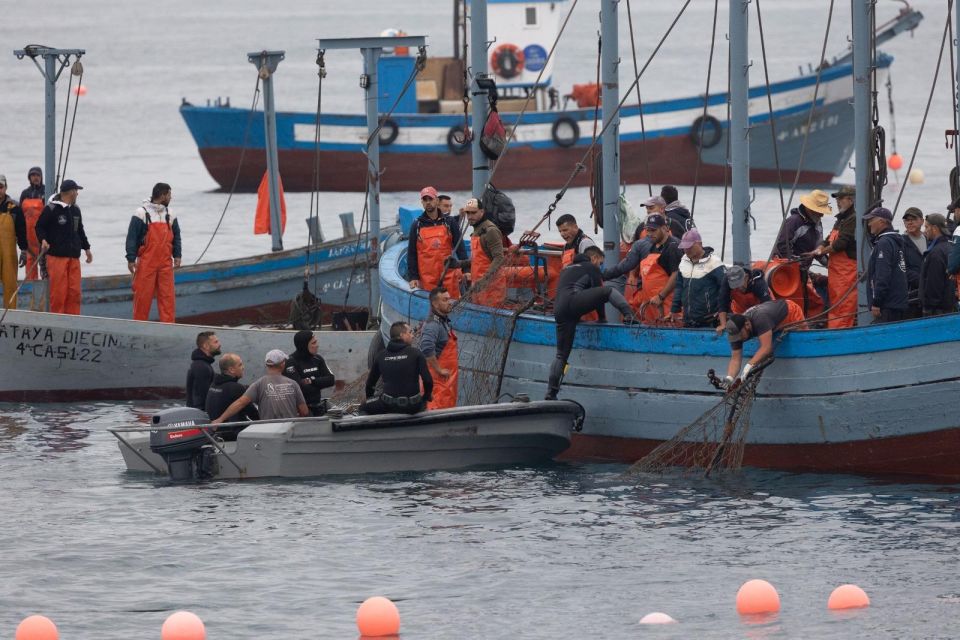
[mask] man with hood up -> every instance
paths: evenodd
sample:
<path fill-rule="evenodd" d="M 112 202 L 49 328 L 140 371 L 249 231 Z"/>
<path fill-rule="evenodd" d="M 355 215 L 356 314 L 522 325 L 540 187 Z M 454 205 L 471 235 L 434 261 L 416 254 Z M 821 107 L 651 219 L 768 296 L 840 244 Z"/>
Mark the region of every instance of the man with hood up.
<path fill-rule="evenodd" d="M 323 415 L 327 410 L 321 394 L 322 390 L 335 386 L 335 377 L 323 359 L 318 353 L 318 339 L 311 330 L 300 330 L 294 336 L 295 351 L 287 360 L 283 375 L 298 382 L 311 414 L 315 416 Z"/>
<path fill-rule="evenodd" d="M 148 320 L 153 300 L 156 296 L 160 322 L 174 323 L 175 319 L 175 295 L 173 269 L 181 267 L 181 240 L 179 223 L 168 207 L 172 197 L 170 184 L 158 183 L 153 188 L 151 198 L 144 201 L 131 218 L 126 239 L 126 256 L 130 273 L 134 275 L 133 282 L 133 320 Z"/>
<path fill-rule="evenodd" d="M 38 267 L 38 257 L 40 250 L 40 244 L 37 238 L 35 229 L 36 223 L 45 205 L 45 188 L 41 167 L 30 167 L 28 174 L 29 186 L 20 193 L 20 206 L 23 213 L 27 247 L 25 252 L 21 254 L 21 263 L 26 267 L 25 280 L 37 280 L 42 276 Z M 42 271 L 46 270 L 44 265 Z"/>

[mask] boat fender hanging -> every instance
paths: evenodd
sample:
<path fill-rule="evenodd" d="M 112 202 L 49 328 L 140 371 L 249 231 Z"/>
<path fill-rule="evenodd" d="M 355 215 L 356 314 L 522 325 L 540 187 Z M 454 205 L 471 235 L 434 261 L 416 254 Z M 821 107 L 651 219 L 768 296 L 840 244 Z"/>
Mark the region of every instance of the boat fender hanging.
<path fill-rule="evenodd" d="M 391 118 L 383 118 L 380 122 L 379 142 L 381 146 L 387 146 L 393 143 L 397 138 L 399 134 L 399 128 L 396 122 Z"/>
<path fill-rule="evenodd" d="M 493 51 L 490 58 L 490 65 L 494 73 L 503 78 L 510 79 L 520 75 L 524 66 L 524 55 L 522 49 L 516 45 L 508 43 L 497 46 Z"/>
<path fill-rule="evenodd" d="M 708 149 L 717 145 L 720 141 L 722 137 L 722 127 L 718 119 L 710 115 L 700 116 L 694 120 L 690 132 L 690 138 L 694 145 L 702 149 Z"/>
<path fill-rule="evenodd" d="M 455 155 L 462 155 L 470 150 L 470 137 L 464 135 L 464 128 L 459 125 L 453 125 L 448 131 L 446 139 L 448 149 Z"/>
<path fill-rule="evenodd" d="M 561 116 L 552 124 L 551 135 L 554 143 L 561 148 L 567 148 L 576 144 L 580 136 L 580 131 L 578 123 L 572 118 L 567 116 Z"/>

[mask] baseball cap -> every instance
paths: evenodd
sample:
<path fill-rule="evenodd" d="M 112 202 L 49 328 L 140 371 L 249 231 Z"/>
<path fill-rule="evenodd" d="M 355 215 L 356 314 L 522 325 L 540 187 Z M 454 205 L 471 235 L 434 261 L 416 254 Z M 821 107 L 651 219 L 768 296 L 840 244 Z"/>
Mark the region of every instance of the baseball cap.
<path fill-rule="evenodd" d="M 6 187 L 8 183 L 6 178 L 5 175 L 0 175 L 0 185 Z"/>
<path fill-rule="evenodd" d="M 482 207 L 478 199 L 474 198 L 470 198 L 472 199 L 467 200 L 464 206 L 465 209 L 470 208 L 479 210 L 483 208 Z"/>
<path fill-rule="evenodd" d="M 734 314 L 728 317 L 725 329 L 728 335 L 732 338 L 739 335 L 745 325 L 746 317 L 740 314 Z"/>
<path fill-rule="evenodd" d="M 915 217 L 913 218 L 923 219 L 924 216 L 922 211 L 916 207 L 910 207 L 903 213 L 902 219 L 905 219 L 909 217 Z"/>
<path fill-rule="evenodd" d="M 277 366 L 284 363 L 288 358 L 287 354 L 281 350 L 277 349 L 267 352 L 265 359 L 265 364 L 269 366 Z"/>
<path fill-rule="evenodd" d="M 831 197 L 835 198 L 844 197 L 855 197 L 856 193 L 856 188 L 852 185 L 842 185 L 837 192 L 831 194 Z"/>
<path fill-rule="evenodd" d="M 741 287 L 746 278 L 746 272 L 740 265 L 734 265 L 726 270 L 726 278 L 731 289 L 735 289 Z"/>
<path fill-rule="evenodd" d="M 81 190 L 84 188 L 78 184 L 74 180 L 68 179 L 62 182 L 60 188 L 60 193 L 64 193 L 73 190 Z"/>
<path fill-rule="evenodd" d="M 876 218 L 881 218 L 889 221 L 893 221 L 893 216 L 892 212 L 885 208 L 881 207 L 876 207 L 866 214 L 863 218 L 864 221 L 870 220 Z"/>
<path fill-rule="evenodd" d="M 665 207 L 667 203 L 663 197 L 658 196 L 651 197 L 642 204 L 646 207 L 655 206 L 660 206 Z"/>
<path fill-rule="evenodd" d="M 699 231 L 695 228 L 689 230 L 683 234 L 678 247 L 682 250 L 687 249 L 702 241 Z"/>
<path fill-rule="evenodd" d="M 926 216 L 925 221 L 930 226 L 938 227 L 942 235 L 950 237 L 946 218 L 941 214 L 930 214 Z"/>
<path fill-rule="evenodd" d="M 663 227 L 669 224 L 664 216 L 656 213 L 650 215 L 646 218 L 645 227 L 648 229 L 655 229 Z"/>
<path fill-rule="evenodd" d="M 437 189 L 431 186 L 428 186 L 421 189 L 420 194 L 421 199 L 428 196 L 434 199 L 437 199 L 438 195 Z"/>

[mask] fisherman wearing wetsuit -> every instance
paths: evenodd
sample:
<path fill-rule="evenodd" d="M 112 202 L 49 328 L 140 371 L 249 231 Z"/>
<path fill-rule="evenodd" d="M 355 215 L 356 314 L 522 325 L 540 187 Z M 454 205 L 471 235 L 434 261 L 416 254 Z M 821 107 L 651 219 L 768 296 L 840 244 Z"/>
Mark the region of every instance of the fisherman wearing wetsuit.
<path fill-rule="evenodd" d="M 551 366 L 546 400 L 555 400 L 559 391 L 568 358 L 572 349 L 577 326 L 582 316 L 592 311 L 596 312 L 601 319 L 605 320 L 605 312 L 604 305 L 608 302 L 612 304 L 623 314 L 625 322 L 635 322 L 631 307 L 621 293 L 614 288 L 603 284 L 600 268 L 604 259 L 603 251 L 595 246 L 589 246 L 582 253 L 575 256 L 572 264 L 562 269 L 558 281 L 554 312 L 555 316 L 557 348 L 556 357 Z"/>
<path fill-rule="evenodd" d="M 377 355 L 372 366 L 366 382 L 366 395 L 368 399 L 361 409 L 363 413 L 370 414 L 401 413 L 414 414 L 424 410 L 427 402 L 431 401 L 434 383 L 425 358 L 421 351 L 412 345 L 414 337 L 409 325 L 403 321 L 393 323 L 390 328 L 390 341 L 384 350 Z M 384 390 L 378 398 L 374 398 L 375 388 L 382 376 Z"/>
<path fill-rule="evenodd" d="M 318 353 L 318 340 L 312 331 L 308 330 L 297 331 L 294 337 L 294 343 L 296 350 L 288 359 L 283 375 L 297 381 L 312 415 L 316 416 L 323 415 L 326 409 L 321 393 L 323 389 L 333 387 L 336 381 L 334 375 L 326 364 L 324 359 Z"/>

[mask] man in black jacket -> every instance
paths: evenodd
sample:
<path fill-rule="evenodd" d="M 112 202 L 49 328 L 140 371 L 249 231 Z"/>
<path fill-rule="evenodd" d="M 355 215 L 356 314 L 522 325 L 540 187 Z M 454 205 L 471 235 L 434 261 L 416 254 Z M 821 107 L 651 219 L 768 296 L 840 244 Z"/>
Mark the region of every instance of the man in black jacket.
<path fill-rule="evenodd" d="M 84 228 L 80 209 L 76 205 L 79 190 L 84 189 L 74 181 L 67 179 L 61 184 L 60 191 L 45 207 L 36 223 L 35 229 L 42 251 L 46 250 L 46 262 L 50 283 L 50 312 L 79 315 L 81 299 L 81 279 L 79 258 L 82 250 L 86 254 L 86 263 L 91 263 L 93 258 Z"/>
<path fill-rule="evenodd" d="M 600 269 L 604 260 L 604 253 L 599 247 L 591 246 L 573 258 L 573 263 L 562 269 L 558 281 L 554 308 L 557 346 L 556 357 L 551 365 L 546 400 L 555 400 L 559 391 L 569 356 L 572 349 L 577 326 L 582 316 L 590 311 L 596 311 L 601 321 L 605 321 L 605 305 L 608 301 L 621 312 L 625 322 L 636 322 L 630 305 L 619 291 L 608 285 L 604 285 Z"/>
<path fill-rule="evenodd" d="M 874 241 L 874 245 L 868 262 L 867 275 L 867 297 L 874 323 L 881 323 L 902 320 L 905 316 L 908 303 L 908 288 L 902 236 L 892 226 L 893 214 L 887 209 L 879 207 L 867 213 L 863 218 Z"/>
<path fill-rule="evenodd" d="M 902 220 L 905 230 L 902 235 L 904 239 L 904 255 L 907 272 L 908 290 L 908 305 L 907 318 L 918 318 L 923 316 L 919 293 L 921 270 L 928 244 L 923 228 L 924 217 L 922 211 L 916 207 L 910 207 L 903 213 Z"/>
<path fill-rule="evenodd" d="M 214 372 L 212 366 L 215 357 L 221 353 L 221 343 L 213 331 L 205 331 L 198 334 L 196 340 L 196 347 L 191 356 L 191 364 L 187 374 L 186 387 L 186 406 L 205 410 L 207 393 L 214 379 Z"/>
<path fill-rule="evenodd" d="M 325 413 L 326 407 L 321 394 L 322 390 L 335 386 L 335 377 L 326 364 L 324 360 L 318 353 L 318 340 L 311 330 L 301 330 L 296 333 L 294 337 L 295 352 L 288 358 L 283 375 L 297 381 L 312 415 L 319 416 Z"/>
<path fill-rule="evenodd" d="M 952 246 L 949 240 L 947 222 L 944 216 L 939 214 L 926 215 L 924 233 L 928 242 L 921 269 L 919 288 L 919 294 L 923 316 L 940 315 L 956 311 L 957 302 L 955 281 L 947 274 L 947 265 Z"/>
<path fill-rule="evenodd" d="M 376 356 L 367 379 L 365 388 L 367 400 L 361 409 L 363 413 L 372 414 L 397 413 L 415 414 L 425 409 L 426 403 L 431 400 L 434 383 L 425 358 L 420 350 L 412 346 L 414 335 L 408 323 L 400 321 L 392 324 L 390 328 L 390 340 L 385 349 Z M 383 391 L 378 398 L 374 398 L 375 388 L 382 375 L 383 381 Z"/>
<path fill-rule="evenodd" d="M 247 386 L 238 381 L 244 376 L 244 364 L 242 360 L 237 354 L 228 353 L 222 355 L 219 361 L 220 372 L 214 376 L 212 384 L 209 388 L 205 403 L 205 411 L 212 420 L 219 418 L 230 405 L 246 392 Z M 240 412 L 232 417 L 231 421 L 252 421 L 260 419 L 258 409 L 252 403 L 243 408 Z M 223 427 L 217 430 L 217 434 L 227 440 L 233 440 L 242 428 Z"/>

